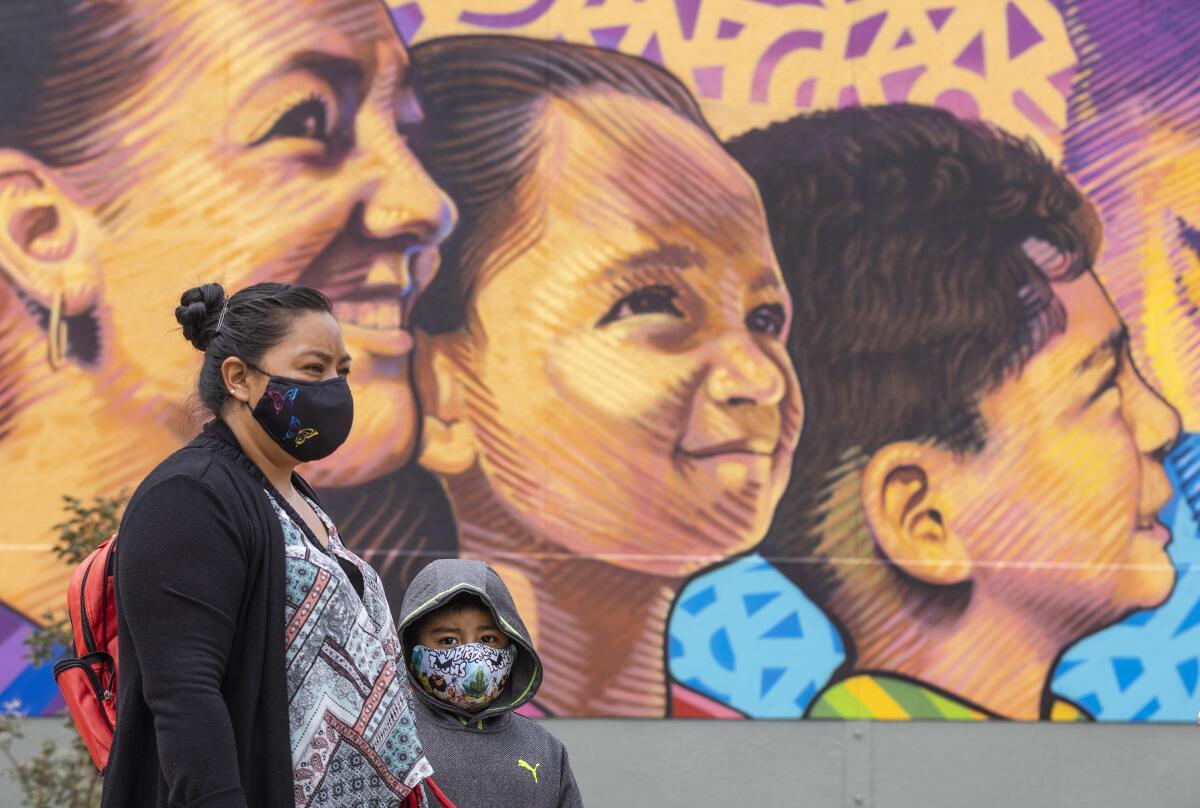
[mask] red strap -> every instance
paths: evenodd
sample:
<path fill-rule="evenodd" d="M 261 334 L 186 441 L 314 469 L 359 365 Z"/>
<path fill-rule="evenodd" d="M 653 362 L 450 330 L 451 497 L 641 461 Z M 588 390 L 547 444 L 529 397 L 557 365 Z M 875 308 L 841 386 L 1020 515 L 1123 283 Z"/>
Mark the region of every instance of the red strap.
<path fill-rule="evenodd" d="M 450 800 L 440 789 L 431 777 L 424 779 L 423 783 L 429 787 L 432 791 L 438 802 L 444 808 L 456 808 Z"/>

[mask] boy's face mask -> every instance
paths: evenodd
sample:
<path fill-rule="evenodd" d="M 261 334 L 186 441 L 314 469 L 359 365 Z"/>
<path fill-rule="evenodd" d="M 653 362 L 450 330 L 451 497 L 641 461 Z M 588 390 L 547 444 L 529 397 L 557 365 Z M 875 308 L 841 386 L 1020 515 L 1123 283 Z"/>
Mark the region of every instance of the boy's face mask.
<path fill-rule="evenodd" d="M 507 684 L 516 655 L 516 647 L 496 648 L 480 643 L 468 643 L 441 648 L 430 648 L 420 644 L 413 647 L 410 664 L 412 672 L 424 690 L 439 700 L 472 711 L 483 709 L 493 702 Z"/>

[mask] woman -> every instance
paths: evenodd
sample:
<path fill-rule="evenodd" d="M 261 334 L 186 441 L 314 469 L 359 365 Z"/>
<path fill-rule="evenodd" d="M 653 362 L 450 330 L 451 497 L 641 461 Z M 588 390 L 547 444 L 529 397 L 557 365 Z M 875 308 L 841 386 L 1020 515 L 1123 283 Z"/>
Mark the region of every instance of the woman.
<path fill-rule="evenodd" d="M 398 638 L 380 579 L 371 567 L 346 549 L 309 485 L 294 471 L 299 463 L 324 460 L 348 440 L 356 411 L 348 380 L 351 360 L 329 299 L 308 287 L 261 282 L 227 298 L 217 283 L 186 291 L 175 314 L 186 338 L 204 354 L 198 395 L 214 417 L 193 441 L 161 463 L 137 489 L 122 520 L 114 578 L 118 607 L 120 662 L 117 729 L 104 787 L 104 806 L 219 806 L 398 805 L 416 789 L 427 805 L 425 781 L 433 772 L 419 747 L 404 674 L 397 675 Z"/>
<path fill-rule="evenodd" d="M 182 277 L 219 279 L 231 291 L 266 280 L 305 283 L 330 296 L 356 358 L 358 426 L 345 448 L 310 475 L 322 488 L 371 488 L 335 510 L 373 521 L 363 543 L 398 539 L 416 520 L 402 509 L 407 494 L 398 478 L 413 452 L 415 408 L 408 375 L 408 318 L 412 304 L 437 266 L 436 247 L 455 220 L 454 207 L 411 155 L 405 138 L 420 117 L 408 77 L 408 56 L 380 0 L 62 0 L 5 0 L 0 13 L 0 280 L 0 467 L 22 469 L 6 477 L 0 503 L 12 519 L 0 535 L 0 598 L 32 618 L 60 605 L 67 569 L 49 551 L 65 493 L 83 498 L 129 491 L 156 462 L 194 434 L 198 421 L 180 368 L 192 360 L 172 336 L 168 312 Z"/>
<path fill-rule="evenodd" d="M 663 640 L 668 611 L 689 574 L 754 547 L 765 531 L 786 480 L 802 420 L 801 396 L 782 343 L 792 308 L 776 265 L 757 193 L 747 177 L 721 149 L 687 91 L 672 76 L 636 58 L 582 46 L 506 37 L 465 37 L 431 41 L 414 47 L 429 124 L 421 159 L 458 204 L 463 221 L 444 249 L 444 267 L 417 311 L 417 323 L 428 335 L 419 348 L 418 389 L 425 409 L 421 462 L 445 478 L 458 522 L 462 555 L 487 561 L 502 573 L 544 654 L 545 678 L 537 706 L 557 714 L 663 716 L 668 709 Z"/>

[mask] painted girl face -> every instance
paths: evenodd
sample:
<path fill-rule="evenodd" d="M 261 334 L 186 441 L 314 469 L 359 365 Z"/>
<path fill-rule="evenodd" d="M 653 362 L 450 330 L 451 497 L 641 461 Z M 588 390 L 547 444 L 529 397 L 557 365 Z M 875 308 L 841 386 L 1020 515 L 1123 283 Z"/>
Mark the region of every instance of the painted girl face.
<path fill-rule="evenodd" d="M 803 415 L 800 392 L 782 341 L 790 325 L 791 305 L 774 258 L 757 193 L 745 175 L 707 134 L 657 104 L 614 94 L 593 94 L 570 105 L 552 103 L 543 118 L 542 162 L 532 189 L 542 210 L 542 227 L 532 244 L 509 263 L 484 270 L 470 305 L 468 333 L 435 338 L 453 343 L 451 371 L 464 391 L 464 407 L 484 484 L 529 530 L 571 553 L 663 575 L 681 575 L 753 546 L 763 535 L 787 478 Z"/>
<path fill-rule="evenodd" d="M 199 282 L 220 281 L 229 293 L 260 280 L 295 282 L 319 288 L 331 297 L 355 365 L 356 424 L 346 447 L 311 472 L 318 483 L 355 484 L 401 466 L 412 452 L 415 410 L 407 364 L 412 341 L 405 327 L 409 308 L 438 267 L 436 247 L 454 223 L 454 207 L 409 152 L 404 134 L 421 116 L 409 85 L 407 55 L 382 3 L 366 0 L 183 0 L 142 11 L 165 47 L 147 85 L 130 101 L 104 158 L 80 171 L 76 184 L 109 194 L 98 211 L 102 232 L 98 257 L 105 287 L 99 309 L 102 368 L 114 394 L 134 396 L 135 409 L 169 415 L 193 385 L 195 357 L 173 327 L 172 311 L 182 290 Z"/>

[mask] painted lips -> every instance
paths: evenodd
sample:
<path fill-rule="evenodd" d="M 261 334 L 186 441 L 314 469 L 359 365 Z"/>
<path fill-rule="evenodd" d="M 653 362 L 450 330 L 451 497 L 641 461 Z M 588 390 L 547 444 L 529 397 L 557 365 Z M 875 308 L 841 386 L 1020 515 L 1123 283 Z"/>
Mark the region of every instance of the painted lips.
<path fill-rule="evenodd" d="M 413 250 L 406 254 L 379 256 L 364 266 L 344 274 L 361 279 L 360 283 L 351 288 L 332 289 L 335 315 L 341 324 L 345 338 L 358 348 L 379 356 L 404 356 L 413 350 L 413 338 L 408 328 L 413 304 L 437 271 L 438 255 L 437 250 Z"/>
<path fill-rule="evenodd" d="M 1170 530 L 1160 522 L 1155 519 L 1139 523 L 1137 527 L 1137 532 L 1150 539 L 1163 545 L 1168 544 L 1172 538 Z"/>
<path fill-rule="evenodd" d="M 721 459 L 729 460 L 742 459 L 749 460 L 757 458 L 772 458 L 776 448 L 776 442 L 762 439 L 742 439 L 693 447 L 685 446 L 680 449 L 680 454 L 692 460 Z"/>

